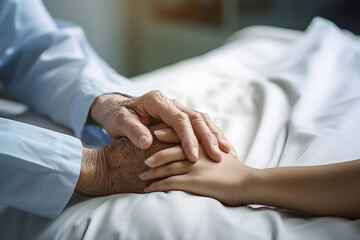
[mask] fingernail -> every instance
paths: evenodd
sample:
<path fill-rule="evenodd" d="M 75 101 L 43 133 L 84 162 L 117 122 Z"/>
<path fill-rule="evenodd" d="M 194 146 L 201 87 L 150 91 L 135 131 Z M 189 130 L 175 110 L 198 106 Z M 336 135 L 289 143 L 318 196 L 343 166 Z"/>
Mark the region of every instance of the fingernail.
<path fill-rule="evenodd" d="M 158 130 L 154 131 L 154 134 L 158 137 L 162 137 L 166 135 L 166 131 L 162 130 Z"/>
<path fill-rule="evenodd" d="M 198 160 L 199 156 L 199 149 L 194 147 L 193 149 L 192 147 L 191 153 L 194 157 L 193 162 L 196 162 Z"/>
<path fill-rule="evenodd" d="M 145 147 L 148 141 L 148 137 L 145 135 L 144 135 L 140 137 L 139 142 L 140 147 L 143 148 Z"/>
<path fill-rule="evenodd" d="M 220 154 L 221 153 L 218 145 L 216 144 L 215 143 L 212 147 L 212 148 L 214 151 L 215 152 L 219 153 Z"/>
<path fill-rule="evenodd" d="M 228 153 L 230 154 L 234 156 L 234 157 L 238 157 L 237 153 L 233 150 L 232 150 Z"/>
<path fill-rule="evenodd" d="M 139 177 L 141 179 L 145 179 L 148 174 L 148 171 L 146 171 L 141 173 L 140 172 Z"/>
<path fill-rule="evenodd" d="M 230 149 L 231 149 L 230 146 L 225 139 L 223 139 L 221 140 L 223 145 Z"/>
<path fill-rule="evenodd" d="M 145 188 L 144 187 L 144 192 L 150 192 L 150 186 Z"/>
<path fill-rule="evenodd" d="M 150 168 L 154 163 L 155 161 L 155 158 L 156 157 L 152 156 L 150 157 L 144 161 L 146 165 L 147 164 Z"/>

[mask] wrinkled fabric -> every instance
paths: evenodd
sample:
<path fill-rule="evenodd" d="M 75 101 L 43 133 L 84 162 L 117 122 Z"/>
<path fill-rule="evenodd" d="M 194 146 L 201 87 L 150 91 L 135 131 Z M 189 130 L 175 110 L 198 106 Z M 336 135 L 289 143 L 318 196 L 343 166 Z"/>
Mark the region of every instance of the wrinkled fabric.
<path fill-rule="evenodd" d="M 115 73 L 104 61 L 100 59 L 89 45 L 81 28 L 63 22 L 57 23 L 51 18 L 40 0 L 31 1 L 21 0 L 1 0 L 0 5 L 0 80 L 7 92 L 38 112 L 48 116 L 54 121 L 73 129 L 77 137 L 82 139 L 85 143 L 88 139 L 92 141 L 97 134 L 83 132 L 89 109 L 95 98 L 103 94 L 116 92 L 126 95 L 133 96 L 138 93 L 128 80 Z M 97 133 L 103 134 L 100 128 Z"/>
<path fill-rule="evenodd" d="M 170 97 L 174 97 L 186 105 L 208 113 L 234 145 L 242 162 L 259 168 L 294 165 L 315 165 L 346 161 L 359 158 L 358 133 L 359 111 L 356 102 L 359 98 L 358 82 L 360 78 L 357 46 L 359 41 L 356 37 L 343 32 L 326 20 L 316 19 L 305 33 L 269 27 L 254 27 L 243 30 L 234 35 L 231 42 L 205 55 L 136 78 L 136 85 L 145 92 L 154 89 L 161 89 Z M 360 235 L 360 221 L 331 217 L 319 217 L 263 206 L 228 207 L 213 199 L 189 194 L 179 191 L 172 191 L 165 193 L 137 194 L 118 194 L 96 198 L 74 195 L 69 204 L 57 219 L 45 220 L 14 209 L 0 208 L 0 231 L 13 239 L 111 239 L 303 239 L 358 239 Z"/>
<path fill-rule="evenodd" d="M 38 215 L 52 218 L 58 216 L 68 202 L 74 190 L 80 170 L 80 165 L 82 153 L 82 146 L 80 141 L 76 138 L 67 135 L 54 132 L 27 124 L 0 118 L 0 204 L 16 208 Z"/>
<path fill-rule="evenodd" d="M 112 140 L 101 127 L 85 125 L 88 115 L 89 109 L 96 97 L 106 93 L 121 93 L 125 95 L 136 95 L 134 88 L 126 79 L 118 75 L 104 62 L 98 57 L 89 45 L 81 29 L 66 23 L 57 23 L 51 18 L 40 0 L 0 0 L 0 82 L 7 92 L 39 113 L 49 117 L 54 121 L 73 130 L 76 136 L 87 146 L 102 146 Z M 78 139 L 50 131 L 0 118 L 0 204 L 17 208 L 45 217 L 54 217 L 58 215 L 67 203 L 73 192 L 79 173 L 82 149 L 82 145 Z"/>

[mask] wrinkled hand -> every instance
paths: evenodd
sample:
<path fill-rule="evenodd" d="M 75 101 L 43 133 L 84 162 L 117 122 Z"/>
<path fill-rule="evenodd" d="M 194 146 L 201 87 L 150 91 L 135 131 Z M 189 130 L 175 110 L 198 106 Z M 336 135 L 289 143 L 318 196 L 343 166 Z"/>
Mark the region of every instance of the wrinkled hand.
<path fill-rule="evenodd" d="M 95 101 L 90 112 L 90 118 L 104 128 L 111 137 L 116 138 L 120 136 L 127 136 L 134 145 L 144 150 L 151 146 L 153 138 L 147 126 L 159 120 L 173 128 L 181 140 L 182 146 L 188 159 L 192 161 L 197 161 L 199 150 L 198 140 L 201 142 L 209 156 L 214 160 L 221 161 L 221 151 L 228 152 L 231 150 L 230 143 L 222 133 L 211 121 L 208 115 L 185 107 L 176 101 L 168 98 L 162 92 L 155 90 L 137 98 L 129 98 L 116 94 L 109 94 L 98 97 Z"/>
<path fill-rule="evenodd" d="M 101 148 L 95 149 L 88 149 L 84 148 L 83 151 L 80 174 L 76 188 L 76 191 L 91 196 L 98 196 L 119 193 L 144 193 L 143 189 L 152 181 L 142 181 L 138 176 L 139 173 L 149 168 L 144 164 L 144 160 L 156 152 L 165 148 L 171 147 L 172 145 L 160 142 L 155 139 L 151 147 L 147 150 L 142 150 L 133 145 L 127 138 L 122 137 Z M 150 128 L 152 131 L 158 127 L 163 127 L 161 124 Z"/>
<path fill-rule="evenodd" d="M 168 127 L 161 128 L 159 125 L 158 127 L 155 131 L 154 129 L 154 134 L 158 140 L 159 140 L 166 143 L 173 143 L 179 145 L 181 142 L 181 140 L 173 129 Z M 229 143 L 230 149 L 231 149 L 228 153 L 232 155 L 236 158 L 238 158 L 238 156 L 235 149 L 233 145 Z M 165 126 L 167 125 L 162 125 Z M 155 157 L 154 155 L 153 157 Z"/>
<path fill-rule="evenodd" d="M 240 162 L 237 157 L 231 154 L 222 153 L 222 162 L 217 162 L 211 161 L 204 149 L 200 146 L 200 153 L 199 160 L 195 163 L 188 161 L 186 156 L 181 146 L 177 146 L 159 151 L 144 162 L 152 168 L 140 174 L 140 178 L 147 181 L 152 180 L 158 180 L 145 188 L 145 192 L 165 191 L 174 190 L 181 190 L 204 196 L 212 197 L 230 206 L 237 206 L 242 205 L 242 193 L 248 179 L 252 173 L 256 170 L 245 165 Z M 175 143 L 176 139 L 176 135 L 167 129 L 166 134 L 162 133 L 162 138 L 167 140 L 172 139 Z"/>

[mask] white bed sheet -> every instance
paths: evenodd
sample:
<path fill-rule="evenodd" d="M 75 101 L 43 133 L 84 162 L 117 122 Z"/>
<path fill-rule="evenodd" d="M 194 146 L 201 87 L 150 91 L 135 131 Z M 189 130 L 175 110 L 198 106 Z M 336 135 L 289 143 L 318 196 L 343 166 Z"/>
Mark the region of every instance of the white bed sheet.
<path fill-rule="evenodd" d="M 304 35 L 299 32 L 267 27 L 254 27 L 243 30 L 234 35 L 228 44 L 205 55 L 136 78 L 136 84 L 144 91 L 160 89 L 170 96 L 178 99 L 186 105 L 210 114 L 237 149 L 240 160 L 249 165 L 259 168 L 294 165 L 315 165 L 352 160 L 360 158 L 360 127 L 358 123 L 360 119 L 360 58 L 359 39 L 341 31 L 325 20 L 316 19 Z M 360 220 L 352 220 L 330 217 L 316 217 L 269 207 L 250 206 L 233 208 L 224 206 L 216 200 L 176 191 L 167 193 L 137 194 L 120 194 L 97 198 L 89 198 L 75 194 L 67 207 L 59 217 L 53 220 L 44 219 L 10 208 L 0 207 L 0 239 L 211 239 L 360 239 Z"/>

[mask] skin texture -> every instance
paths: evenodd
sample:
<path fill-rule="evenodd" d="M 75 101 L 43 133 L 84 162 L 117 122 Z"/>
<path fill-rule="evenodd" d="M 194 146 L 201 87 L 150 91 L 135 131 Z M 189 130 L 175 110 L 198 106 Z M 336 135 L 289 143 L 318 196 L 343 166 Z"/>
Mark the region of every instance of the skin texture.
<path fill-rule="evenodd" d="M 251 168 L 243 164 L 234 156 L 230 154 L 222 153 L 222 162 L 212 162 L 204 150 L 200 150 L 199 160 L 195 163 L 188 161 L 180 145 L 157 152 L 145 161 L 151 168 L 138 176 L 145 181 L 157 180 L 145 188 L 145 192 L 181 190 L 217 199 L 227 205 L 238 206 L 252 204 L 261 204 L 323 216 L 336 216 L 354 218 L 360 218 L 360 192 L 358 184 L 360 180 L 360 160 L 319 166 L 295 167 L 282 167 L 263 169 Z M 176 134 L 169 129 L 160 132 L 160 138 L 164 141 L 176 142 Z"/>
<path fill-rule="evenodd" d="M 223 153 L 223 157 L 221 162 L 215 162 L 210 160 L 203 148 L 200 148 L 199 160 L 195 163 L 186 160 L 186 156 L 182 150 L 181 146 L 177 146 L 158 152 L 153 155 L 156 162 L 149 164 L 153 167 L 158 166 L 142 173 L 138 176 L 144 180 L 164 179 L 153 183 L 149 187 L 145 188 L 145 192 L 177 190 L 181 190 L 193 193 L 199 195 L 211 197 L 216 199 L 229 206 L 238 206 L 243 205 L 242 200 L 242 190 L 253 169 L 240 163 L 237 158 L 230 154 Z"/>
<path fill-rule="evenodd" d="M 221 151 L 228 152 L 231 150 L 231 145 L 218 127 L 213 124 L 208 115 L 185 107 L 175 100 L 167 98 L 162 92 L 155 90 L 136 98 L 128 98 L 118 94 L 108 94 L 98 97 L 94 102 L 90 110 L 89 121 L 102 126 L 112 138 L 117 138 L 123 136 L 127 136 L 134 145 L 143 150 L 148 149 L 153 142 L 153 138 L 148 128 L 148 126 L 160 121 L 165 123 L 174 129 L 181 141 L 182 146 L 188 159 L 193 162 L 197 161 L 199 148 L 198 141 L 201 142 L 209 156 L 215 161 L 221 161 Z"/>
<path fill-rule="evenodd" d="M 139 173 L 149 168 L 144 162 L 145 159 L 160 150 L 173 146 L 172 144 L 164 143 L 155 139 L 151 147 L 146 150 L 142 150 L 133 145 L 127 137 L 122 137 L 101 148 L 95 149 L 83 149 L 83 154 L 79 179 L 75 191 L 92 196 L 98 196 L 119 193 L 144 193 L 143 188 L 153 181 L 142 181 L 138 176 Z M 150 127 L 151 132 L 165 126 L 162 124 Z"/>
<path fill-rule="evenodd" d="M 319 166 L 293 167 L 285 167 L 271 168 L 257 171 L 252 175 L 244 192 L 244 204 L 257 203 L 268 205 L 324 216 L 336 216 L 352 218 L 360 218 L 360 190 L 358 184 L 360 181 L 360 160 Z"/>

